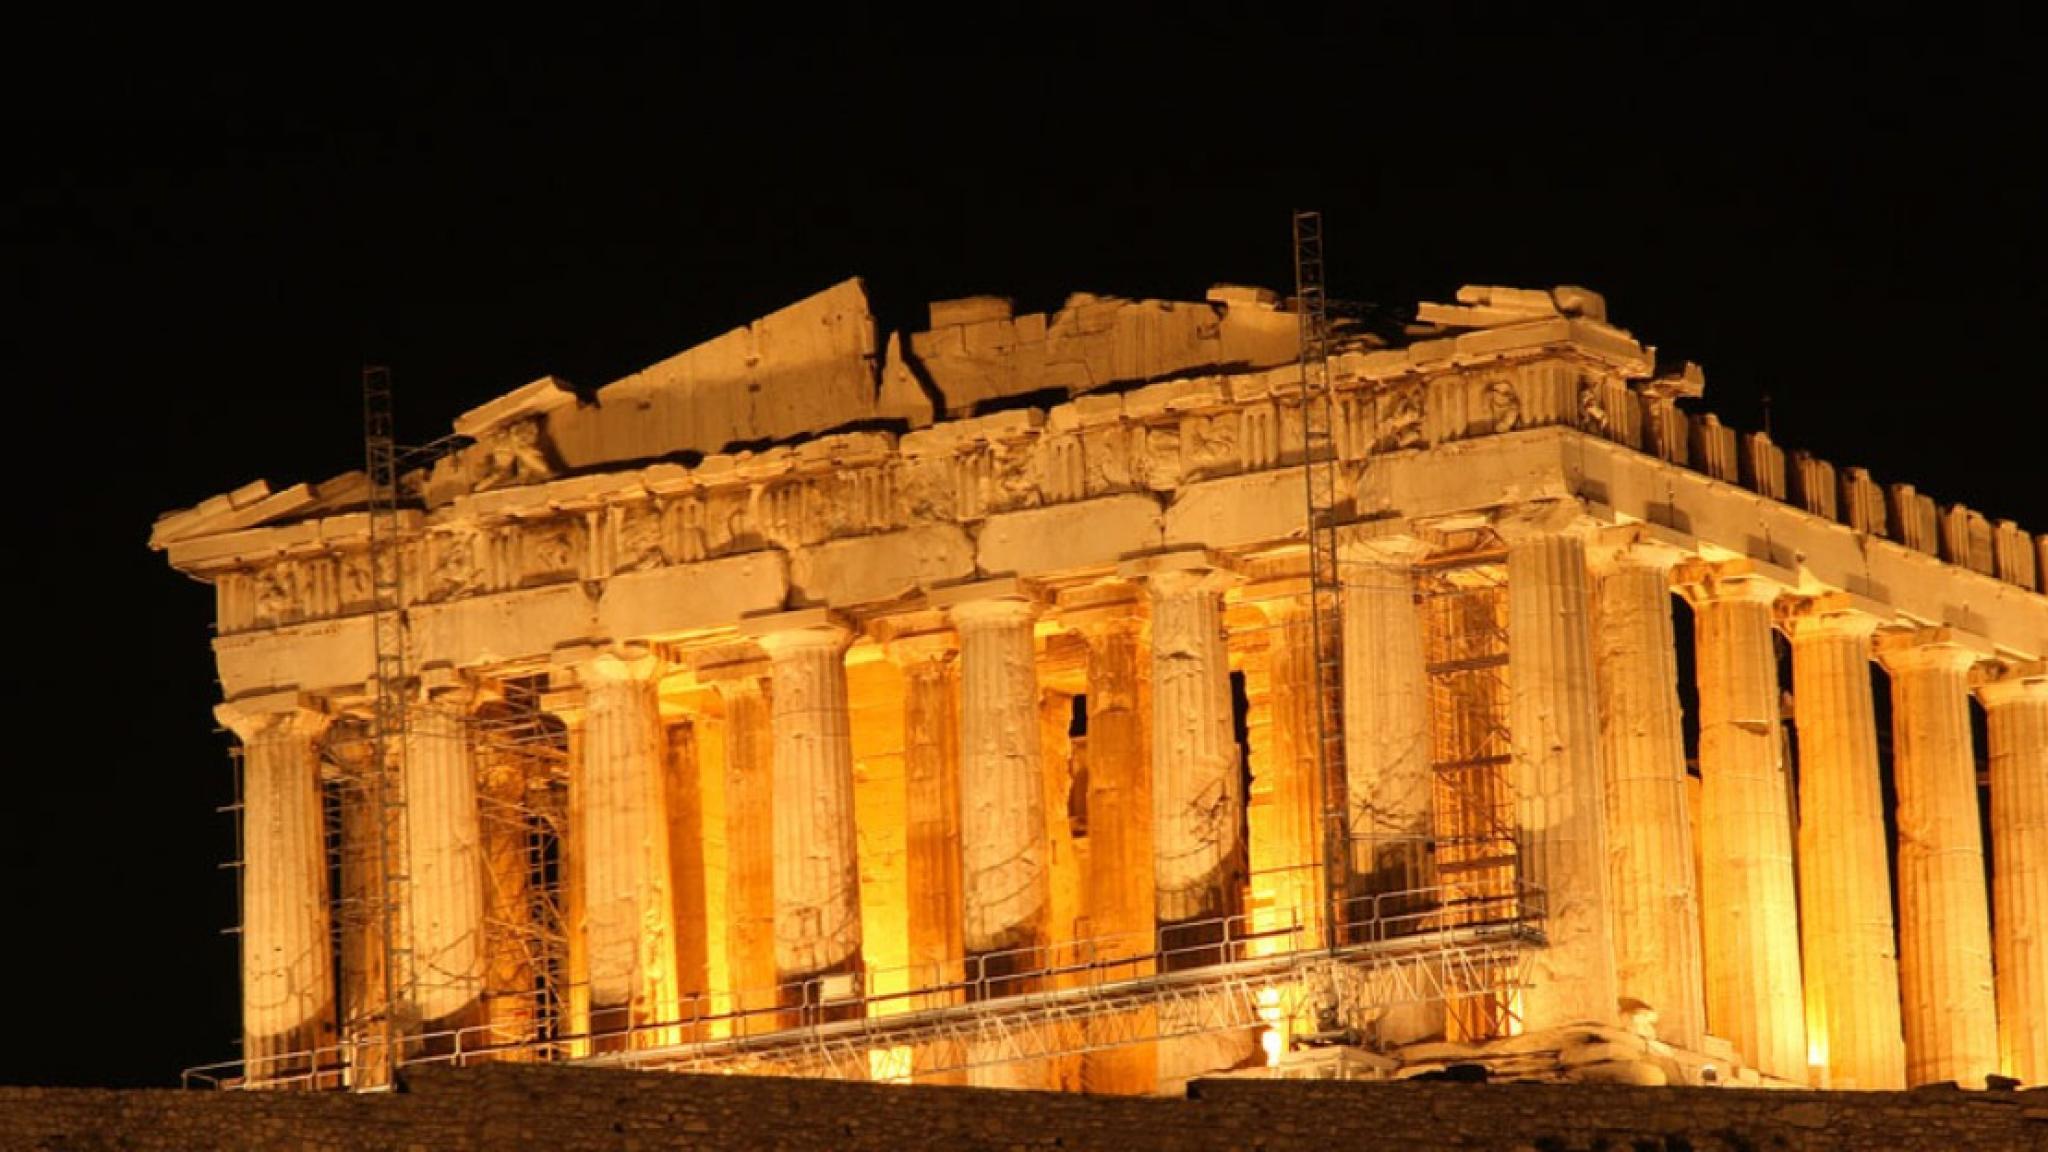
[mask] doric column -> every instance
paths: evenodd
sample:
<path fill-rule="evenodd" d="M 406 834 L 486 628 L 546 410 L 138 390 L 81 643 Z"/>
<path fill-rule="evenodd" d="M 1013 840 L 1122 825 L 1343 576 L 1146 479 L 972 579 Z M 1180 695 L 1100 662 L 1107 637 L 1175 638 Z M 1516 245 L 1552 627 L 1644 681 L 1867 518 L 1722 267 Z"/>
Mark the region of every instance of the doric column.
<path fill-rule="evenodd" d="M 1049 896 L 1043 773 L 1033 642 L 1036 605 L 1019 594 L 999 594 L 951 602 L 948 613 L 960 640 L 960 773 L 964 946 L 969 955 L 1035 949 L 1044 943 Z M 1039 956 L 1005 956 L 996 969 L 1035 966 Z M 996 994 L 1028 990 L 1005 985 Z"/>
<path fill-rule="evenodd" d="M 906 841 L 909 906 L 907 914 L 912 987 L 948 985 L 961 980 L 964 953 L 961 860 L 962 855 L 958 644 L 950 630 L 929 630 L 890 638 L 887 652 L 901 670 L 905 681 L 903 722 L 906 793 Z"/>
<path fill-rule="evenodd" d="M 413 1005 L 421 1031 L 431 1036 L 479 1025 L 485 960 L 482 852 L 476 765 L 465 720 L 470 693 L 443 672 L 440 687 L 425 693 L 409 710 L 403 769 Z M 452 1040 L 436 1037 L 427 1041 L 430 1052 L 452 1047 Z M 463 1043 L 473 1047 L 477 1038 L 465 1036 Z"/>
<path fill-rule="evenodd" d="M 1606 759 L 1605 820 L 1607 825 L 1617 992 L 1650 1005 L 1657 1014 L 1657 1036 L 1677 1046 L 1697 1051 L 1706 1032 L 1700 913 L 1694 858 L 1668 571 L 1672 554 L 1626 545 L 1599 563 L 1594 600 L 1594 636 L 1602 749 Z"/>
<path fill-rule="evenodd" d="M 1900 962 L 1908 1084 L 1915 1085 L 1947 1081 L 1978 1088 L 1999 1066 L 1989 920 L 1969 709 L 1969 671 L 1983 657 L 1942 630 L 1882 636 L 1877 649 L 1893 680 L 1894 772 L 1897 796 Z"/>
<path fill-rule="evenodd" d="M 312 1051 L 333 1043 L 333 993 L 318 759 L 314 743 L 326 717 L 290 692 L 228 702 L 215 708 L 216 718 L 242 742 L 242 915 L 241 946 L 244 1073 L 252 1085 L 314 1071 Z"/>
<path fill-rule="evenodd" d="M 1345 544 L 1340 565 L 1344 746 L 1353 896 L 1366 897 L 1423 890 L 1437 883 L 1430 854 L 1432 774 L 1430 704 L 1412 564 L 1423 552 L 1415 542 L 1389 539 Z M 1373 914 L 1369 899 L 1348 910 L 1345 919 L 1357 921 Z"/>
<path fill-rule="evenodd" d="M 1611 1022 L 1618 1013 L 1611 929 L 1598 687 L 1593 666 L 1590 591 L 1583 540 L 1571 534 L 1539 531 L 1514 534 L 1508 554 L 1510 733 L 1514 750 L 1523 876 L 1542 892 L 1548 946 L 1536 955 L 1532 985 L 1525 997 L 1524 1024 L 1532 1030 L 1582 1021 Z"/>
<path fill-rule="evenodd" d="M 1270 899 L 1255 911 L 1254 929 L 1275 935 L 1262 942 L 1270 952 L 1320 947 L 1324 920 L 1322 809 L 1315 712 L 1320 699 L 1309 606 L 1296 584 L 1252 592 L 1246 598 L 1265 618 L 1265 649 L 1246 668 L 1246 690 L 1253 717 L 1248 722 L 1253 784 L 1263 799 L 1253 807 L 1249 866 L 1254 877 L 1265 875 Z"/>
<path fill-rule="evenodd" d="M 1853 609 L 1840 596 L 1780 603 L 1781 614 L 1792 643 L 1799 764 L 1798 864 L 1809 1060 L 1826 1077 L 1818 1086 L 1840 1089 L 1889 1090 L 1905 1088 L 1905 1061 L 1870 663 L 1875 617 Z"/>
<path fill-rule="evenodd" d="M 1773 644 L 1772 606 L 1778 588 L 1738 567 L 1688 564 L 1674 573 L 1679 587 L 1694 607 L 1700 720 L 1701 810 L 1701 897 L 1708 1030 L 1730 1041 L 1749 1064 L 1765 1074 L 1801 1084 L 1808 1079 L 1801 963 L 1786 770 L 1783 755 L 1779 678 Z"/>
<path fill-rule="evenodd" d="M 1195 967 L 1233 958 L 1223 943 L 1226 919 L 1240 914 L 1245 874 L 1243 767 L 1236 742 L 1221 594 L 1236 578 L 1200 554 L 1174 553 L 1127 565 L 1127 574 L 1144 576 L 1150 610 L 1152 725 L 1150 737 L 1153 797 L 1155 912 L 1166 969 Z M 1257 1044 L 1254 1030 L 1183 1036 L 1155 1046 L 1159 1087 L 1168 1091 L 1192 1076 L 1238 1064 Z M 1159 1030 L 1170 1034 L 1196 1031 L 1199 1014 L 1186 1004 L 1159 1007 Z"/>
<path fill-rule="evenodd" d="M 597 653 L 578 667 L 585 694 L 580 763 L 576 765 L 571 787 L 581 792 L 577 807 L 592 1033 L 597 1036 L 676 1020 L 679 1008 L 663 762 L 665 751 L 657 698 L 658 661 L 645 651 L 630 649 Z M 651 1046 L 669 1038 L 660 1030 L 638 1033 L 629 1046 Z"/>
<path fill-rule="evenodd" d="M 1011 580 L 947 590 L 935 599 L 945 604 L 960 647 L 960 791 L 964 949 L 973 960 L 968 976 L 988 979 L 983 994 L 999 997 L 1037 990 L 1037 982 L 1019 979 L 1015 974 L 1044 966 L 1050 903 L 1050 852 L 1033 631 L 1038 608 Z M 1049 1088 L 1049 1067 L 1041 1062 L 981 1063 L 995 1053 L 976 1050 L 969 1081 L 981 1087 Z"/>
<path fill-rule="evenodd" d="M 1104 961 L 1150 955 L 1154 940 L 1153 814 L 1143 606 L 1129 588 L 1119 588 L 1112 595 L 1061 611 L 1062 621 L 1079 630 L 1087 643 L 1087 718 L 1089 865 L 1086 887 L 1094 954 Z M 1150 1045 L 1129 1045 L 1090 1051 L 1083 1058 L 1083 1084 L 1090 1093 L 1149 1094 L 1157 1085 L 1157 1056 Z M 1134 960 L 1114 972 L 1136 978 L 1152 974 L 1150 962 Z M 1090 1030 L 1114 1036 L 1120 1022 L 1146 1025 L 1147 1021 L 1090 1021 Z"/>
<path fill-rule="evenodd" d="M 686 1017 L 707 1014 L 713 1010 L 706 997 L 709 992 L 709 960 L 707 948 L 706 867 L 703 794 L 696 718 L 688 718 L 665 726 L 664 787 L 672 905 L 676 934 L 676 962 L 682 1014 Z M 680 1038 L 687 1040 L 702 1038 L 686 1030 Z"/>
<path fill-rule="evenodd" d="M 717 651 L 695 667 L 697 676 L 717 689 L 723 710 L 726 870 L 727 1010 L 744 1014 L 733 1030 L 737 1034 L 758 1033 L 775 1029 L 776 985 L 774 866 L 775 862 L 772 698 L 767 665 L 756 649 L 748 647 Z"/>
<path fill-rule="evenodd" d="M 1171 932 L 1173 926 L 1192 921 L 1210 921 L 1237 914 L 1243 877 L 1243 798 L 1240 756 L 1232 731 L 1232 706 L 1220 594 L 1231 578 L 1198 559 L 1176 553 L 1152 565 L 1145 574 L 1151 615 L 1153 717 L 1151 743 L 1153 779 L 1155 912 L 1169 946 L 1197 943 L 1193 935 Z"/>
<path fill-rule="evenodd" d="M 500 739 L 474 741 L 471 750 L 477 761 L 481 871 L 484 877 L 486 938 L 484 965 L 483 1015 L 490 1028 L 485 1038 L 491 1045 L 523 1045 L 536 1039 L 539 1020 L 531 937 L 534 930 L 531 882 L 535 862 L 530 842 L 535 830 L 527 816 L 528 759 L 511 748 L 511 742 L 541 740 L 537 714 L 523 713 L 505 702 L 493 702 L 480 711 L 480 722 L 498 731 Z M 531 1053 L 507 1058 L 528 1059 Z"/>
<path fill-rule="evenodd" d="M 2048 1083 L 2048 663 L 2038 661 L 2013 667 L 1978 689 L 1988 720 L 1991 849 L 1994 866 L 1994 948 L 2002 1073 L 2036 1087 Z"/>
<path fill-rule="evenodd" d="M 936 618 L 900 629 L 884 621 L 888 654 L 904 675 L 903 738 L 908 906 L 906 913 L 911 988 L 956 986 L 964 977 L 961 808 L 958 647 L 955 635 Z M 957 1070 L 963 1054 L 953 1041 L 932 1041 L 912 1056 L 920 1083 L 966 1083 L 966 1076 Z M 915 1003 L 937 1006 L 957 1002 L 953 996 L 925 995 Z M 928 1074 L 923 1067 L 942 1069 Z"/>
<path fill-rule="evenodd" d="M 769 657 L 772 678 L 775 953 L 778 981 L 786 985 L 828 975 L 858 975 L 861 965 L 861 929 L 853 769 L 844 655 L 852 634 L 838 618 L 821 609 L 750 620 L 747 626 Z"/>

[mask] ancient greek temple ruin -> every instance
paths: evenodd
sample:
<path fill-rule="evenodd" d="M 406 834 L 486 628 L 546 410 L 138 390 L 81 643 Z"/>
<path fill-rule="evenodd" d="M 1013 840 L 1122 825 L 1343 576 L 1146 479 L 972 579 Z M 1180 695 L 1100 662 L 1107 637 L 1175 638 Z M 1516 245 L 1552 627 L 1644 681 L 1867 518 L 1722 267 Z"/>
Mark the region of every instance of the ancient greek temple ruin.
<path fill-rule="evenodd" d="M 852 280 L 599 389 L 542 378 L 460 416 L 450 441 L 321 483 L 253 484 L 159 518 L 150 543 L 217 593 L 218 718 L 238 743 L 243 1048 L 225 1083 L 375 1089 L 408 1064 L 535 1061 L 1149 1094 L 1207 1075 L 1399 1076 L 1475 1062 L 1499 1075 L 1869 1089 L 2048 1077 L 2048 538 L 1724 425 L 1701 409 L 1702 371 L 1658 362 L 1590 290 L 1475 287 L 1393 317 L 1337 323 L 1310 374 L 1296 307 L 1265 290 L 1220 286 L 1199 303 L 1075 296 L 1047 315 L 987 297 L 932 303 L 927 331 L 885 333 Z M 1315 403 L 1328 402 L 1329 452 L 1315 452 Z"/>

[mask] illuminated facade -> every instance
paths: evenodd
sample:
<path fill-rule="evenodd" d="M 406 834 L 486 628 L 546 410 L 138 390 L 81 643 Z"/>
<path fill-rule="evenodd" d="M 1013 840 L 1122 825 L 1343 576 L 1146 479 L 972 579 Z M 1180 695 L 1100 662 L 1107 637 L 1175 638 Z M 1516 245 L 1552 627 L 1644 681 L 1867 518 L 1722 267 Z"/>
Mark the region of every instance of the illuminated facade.
<path fill-rule="evenodd" d="M 883 336 L 851 281 L 588 395 L 544 378 L 459 418 L 459 440 L 404 472 L 381 529 L 372 475 L 272 490 L 261 482 L 159 519 L 151 543 L 218 592 L 219 717 L 241 741 L 243 1083 L 378 1087 L 397 1061 L 559 1060 L 1138 1093 L 1230 1068 L 1363 1075 L 1551 1050 L 1585 1078 L 1863 1087 L 2048 1075 L 2048 540 L 1680 409 L 1703 385 L 1695 367 L 1663 372 L 1590 291 L 1472 288 L 1400 325 L 1342 330 L 1330 363 L 1339 577 L 1323 602 L 1309 560 L 1298 317 L 1262 290 L 1219 287 L 1201 304 L 1075 297 L 1055 314 L 1018 316 L 994 298 L 934 303 L 930 331 Z"/>

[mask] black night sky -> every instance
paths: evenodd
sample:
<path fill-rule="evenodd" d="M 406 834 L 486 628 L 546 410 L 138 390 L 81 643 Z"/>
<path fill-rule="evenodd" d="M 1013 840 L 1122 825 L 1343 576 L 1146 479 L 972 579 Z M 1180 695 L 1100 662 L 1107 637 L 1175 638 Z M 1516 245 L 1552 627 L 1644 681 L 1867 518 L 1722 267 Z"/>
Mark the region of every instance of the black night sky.
<path fill-rule="evenodd" d="M 670 26 L 478 26 L 430 33 L 351 7 L 346 27 L 219 21 L 11 28 L 0 78 L 0 331 L 8 436 L 6 777 L 0 803 L 0 988 L 7 1006 L 0 1083 L 173 1084 L 181 1067 L 233 1057 L 238 1029 L 233 914 L 227 737 L 212 730 L 211 595 L 144 547 L 153 517 L 263 476 L 279 487 L 360 466 L 359 367 L 368 358 L 394 367 L 402 439 L 432 440 L 463 410 L 548 372 L 594 387 L 848 276 L 865 276 L 885 325 L 920 327 L 926 300 L 987 292 L 1046 309 L 1074 290 L 1194 300 L 1214 281 L 1290 287 L 1289 210 L 1326 212 L 1332 294 L 1390 304 L 1448 298 L 1460 283 L 1582 284 L 1606 293 L 1615 322 L 1708 372 L 1707 406 L 1746 430 L 1769 414 L 1778 441 L 2048 532 L 2048 487 L 2042 481 L 2048 117 L 2035 42 L 1988 27 L 1955 41 L 1811 26 L 1766 43 L 1707 22 L 1621 29 L 1600 40 L 1469 35 L 1492 25 L 1259 20 L 1180 7 L 1149 17 L 987 4 L 913 21 L 848 5 L 801 31 L 796 7 L 762 5 L 759 15 Z"/>

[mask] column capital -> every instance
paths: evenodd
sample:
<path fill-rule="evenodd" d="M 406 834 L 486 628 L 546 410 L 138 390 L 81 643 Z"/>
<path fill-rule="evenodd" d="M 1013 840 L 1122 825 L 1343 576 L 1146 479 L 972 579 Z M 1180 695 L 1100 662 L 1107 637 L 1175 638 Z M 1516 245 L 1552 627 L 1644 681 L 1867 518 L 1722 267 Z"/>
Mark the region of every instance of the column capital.
<path fill-rule="evenodd" d="M 1775 605 L 1778 623 L 1793 641 L 1829 638 L 1870 639 L 1883 621 L 1868 609 L 1869 602 L 1845 593 L 1827 593 L 1815 596 L 1784 595 Z"/>
<path fill-rule="evenodd" d="M 1987 662 L 1976 669 L 1974 689 L 1987 710 L 2023 701 L 2048 702 L 2048 660 Z"/>
<path fill-rule="evenodd" d="M 1235 566 L 1226 558 L 1203 548 L 1159 553 L 1127 559 L 1119 563 L 1118 573 L 1126 579 L 1143 582 L 1148 590 L 1161 594 L 1221 592 L 1239 581 Z"/>
<path fill-rule="evenodd" d="M 1060 591 L 1055 610 L 1059 622 L 1090 640 L 1115 631 L 1136 631 L 1143 628 L 1146 620 L 1146 604 L 1142 589 L 1138 584 L 1119 581 Z"/>
<path fill-rule="evenodd" d="M 955 628 L 1027 625 L 1036 619 L 1043 605 L 1044 597 L 1035 585 L 1012 576 L 991 580 L 943 586 L 927 590 L 926 601 L 941 610 Z"/>
<path fill-rule="evenodd" d="M 1671 577 L 1674 590 L 1695 606 L 1726 602 L 1749 602 L 1771 606 L 1785 591 L 1784 584 L 1759 570 L 1753 562 L 1745 559 L 1719 562 L 1696 561 L 1681 563 L 1673 569 Z"/>
<path fill-rule="evenodd" d="M 807 609 L 745 617 L 740 622 L 740 633 L 753 639 L 767 654 L 771 661 L 789 653 L 830 648 L 841 653 L 852 641 L 854 630 L 841 613 L 825 608 Z"/>
<path fill-rule="evenodd" d="M 555 651 L 555 659 L 570 666 L 579 683 L 585 688 L 631 682 L 651 682 L 662 674 L 662 663 L 652 649 L 639 645 L 621 645 L 605 646 L 583 645 Z"/>
<path fill-rule="evenodd" d="M 1632 523 L 1609 527 L 1587 534 L 1586 541 L 1588 567 L 1597 576 L 1621 568 L 1652 568 L 1670 574 L 1681 565 L 1697 559 L 1697 553 L 1666 529 L 1646 523 Z"/>
<path fill-rule="evenodd" d="M 869 631 L 881 643 L 887 658 L 907 674 L 952 662 L 958 654 L 958 636 L 941 610 L 926 610 L 879 618 L 871 623 Z"/>
<path fill-rule="evenodd" d="M 1992 655 L 1979 640 L 1945 627 L 1937 627 L 1881 633 L 1875 640 L 1875 656 L 1891 673 L 1937 670 L 1964 672 Z"/>
<path fill-rule="evenodd" d="M 1428 541 L 1405 530 L 1405 526 L 1385 526 L 1369 522 L 1339 528 L 1337 549 L 1340 563 L 1393 567 L 1408 567 L 1425 558 L 1432 549 Z"/>
<path fill-rule="evenodd" d="M 1576 498 L 1542 500 L 1508 507 L 1494 514 L 1488 526 L 1504 542 L 1510 546 L 1537 538 L 1560 536 L 1573 536 L 1584 539 L 1602 526 L 1585 503 Z"/>
<path fill-rule="evenodd" d="M 327 722 L 329 716 L 317 699 L 309 695 L 293 690 L 238 698 L 218 704 L 214 710 L 216 721 L 231 731 L 245 744 L 264 739 L 295 736 L 311 740 L 318 735 Z"/>

